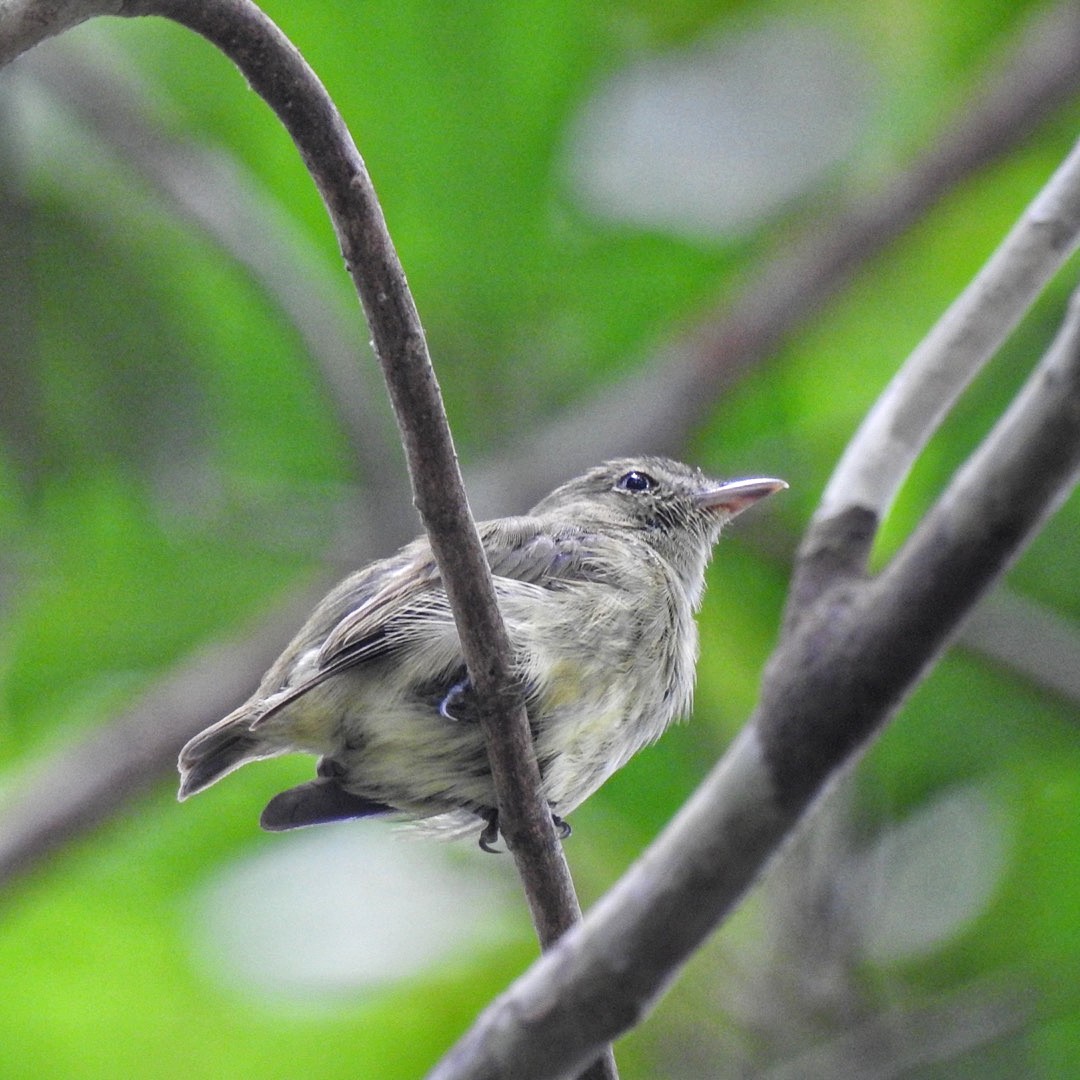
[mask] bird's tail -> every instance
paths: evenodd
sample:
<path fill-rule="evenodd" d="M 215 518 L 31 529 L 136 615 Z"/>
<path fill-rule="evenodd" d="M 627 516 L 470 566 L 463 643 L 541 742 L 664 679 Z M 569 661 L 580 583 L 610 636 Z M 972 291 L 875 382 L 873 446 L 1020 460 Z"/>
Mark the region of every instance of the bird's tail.
<path fill-rule="evenodd" d="M 221 778 L 247 762 L 271 756 L 281 751 L 267 745 L 251 728 L 253 718 L 249 707 L 245 705 L 191 739 L 180 752 L 178 764 L 181 780 L 178 797 L 181 801 L 211 785 Z"/>

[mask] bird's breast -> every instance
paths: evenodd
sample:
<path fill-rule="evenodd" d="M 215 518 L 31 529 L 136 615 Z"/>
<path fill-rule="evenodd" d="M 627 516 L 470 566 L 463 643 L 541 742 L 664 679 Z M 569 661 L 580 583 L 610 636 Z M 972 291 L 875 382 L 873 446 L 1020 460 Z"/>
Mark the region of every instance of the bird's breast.
<path fill-rule="evenodd" d="M 529 696 L 529 710 L 547 797 L 557 814 L 566 814 L 580 803 L 641 748 L 659 737 L 675 717 L 685 712 L 691 699 L 697 632 L 691 612 L 667 587 L 618 589 L 596 586 L 592 598 L 562 597 L 566 611 L 546 625 L 535 620 L 513 632 Z"/>

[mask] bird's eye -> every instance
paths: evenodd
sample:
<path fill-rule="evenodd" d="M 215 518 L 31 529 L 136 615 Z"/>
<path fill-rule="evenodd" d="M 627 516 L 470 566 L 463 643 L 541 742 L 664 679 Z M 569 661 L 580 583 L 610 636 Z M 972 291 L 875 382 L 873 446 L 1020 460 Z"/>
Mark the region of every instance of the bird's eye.
<path fill-rule="evenodd" d="M 616 487 L 629 492 L 643 492 L 656 486 L 656 482 L 649 474 L 635 470 L 633 470 L 622 475 L 617 482 Z"/>

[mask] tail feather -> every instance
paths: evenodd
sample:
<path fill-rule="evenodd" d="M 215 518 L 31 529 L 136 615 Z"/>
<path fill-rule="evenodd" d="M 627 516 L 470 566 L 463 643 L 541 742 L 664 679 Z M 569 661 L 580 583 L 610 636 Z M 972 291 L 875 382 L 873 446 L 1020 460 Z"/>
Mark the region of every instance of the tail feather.
<path fill-rule="evenodd" d="M 268 831 L 280 831 L 341 820 L 394 813 L 394 807 L 346 791 L 335 777 L 321 776 L 314 780 L 286 790 L 273 797 L 264 810 L 260 819 L 261 827 Z"/>
<path fill-rule="evenodd" d="M 211 785 L 232 771 L 249 761 L 273 755 L 277 751 L 267 748 L 250 729 L 250 716 L 241 713 L 230 715 L 194 737 L 181 750 L 178 763 L 181 779 L 178 797 L 181 801 Z"/>

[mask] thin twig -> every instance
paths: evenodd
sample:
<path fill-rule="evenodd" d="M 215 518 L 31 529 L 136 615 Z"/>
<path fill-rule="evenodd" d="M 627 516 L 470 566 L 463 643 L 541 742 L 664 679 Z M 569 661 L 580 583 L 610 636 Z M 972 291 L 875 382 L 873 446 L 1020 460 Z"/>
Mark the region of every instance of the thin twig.
<path fill-rule="evenodd" d="M 541 946 L 550 947 L 581 915 L 563 852 L 541 792 L 541 779 L 521 690 L 514 675 L 511 643 L 498 608 L 492 578 L 468 504 L 451 434 L 420 320 L 367 170 L 340 115 L 314 72 L 271 20 L 249 0 L 131 0 L 124 15 L 162 15 L 202 35 L 229 57 L 290 133 L 326 205 L 364 311 L 402 435 L 416 504 L 429 538 L 452 609 L 478 707 L 498 803 L 499 825 L 519 869 Z M 595 1078 L 615 1076 L 614 1057 L 600 1045 L 581 1065 Z"/>
<path fill-rule="evenodd" d="M 997 351 L 1046 284 L 1080 243 L 1080 147 L 1078 143 L 967 288 L 961 293 L 900 369 L 845 449 L 823 495 L 814 521 L 822 521 L 853 507 L 862 507 L 883 520 L 909 469 L 962 392 Z M 813 545 L 813 527 L 806 540 Z"/>

